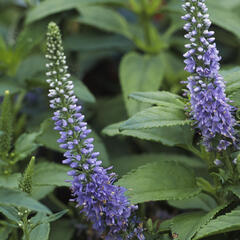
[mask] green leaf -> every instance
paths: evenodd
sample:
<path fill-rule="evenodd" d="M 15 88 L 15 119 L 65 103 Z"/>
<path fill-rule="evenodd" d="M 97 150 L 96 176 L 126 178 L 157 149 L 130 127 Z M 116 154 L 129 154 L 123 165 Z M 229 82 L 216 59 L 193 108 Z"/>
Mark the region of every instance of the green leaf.
<path fill-rule="evenodd" d="M 165 91 L 159 91 L 155 92 L 136 92 L 129 95 L 129 97 L 136 100 L 144 103 L 148 103 L 156 105 L 161 106 L 172 108 L 182 109 L 183 110 L 185 105 L 182 98 L 178 95 Z"/>
<path fill-rule="evenodd" d="M 13 228 L 9 226 L 3 226 L 1 227 L 0 228 L 0 239 L 3 240 L 7 240 L 10 233 L 12 232 Z"/>
<path fill-rule="evenodd" d="M 35 75 L 40 72 L 45 71 L 45 60 L 43 56 L 37 55 L 32 55 L 34 56 L 30 56 L 23 61 L 21 63 L 17 72 L 17 78 L 19 81 L 20 82 L 24 82 L 27 80 L 31 80 L 31 78 Z"/>
<path fill-rule="evenodd" d="M 157 142 L 161 142 L 163 144 L 168 146 L 185 145 L 191 145 L 192 143 L 193 133 L 190 126 L 176 126 L 166 127 L 156 128 L 146 129 L 128 130 L 124 130 L 120 132 L 119 129 L 123 122 L 113 124 L 103 129 L 103 134 L 105 134 L 109 136 L 121 135 L 126 136 L 130 136 L 145 140 L 149 140 Z"/>
<path fill-rule="evenodd" d="M 5 91 L 8 90 L 9 90 L 11 94 L 14 94 L 21 91 L 22 90 L 22 86 L 20 86 L 18 82 L 14 79 L 9 77 L 3 77 L 5 78 L 1 78 L 0 83 L 0 95 L 3 96 Z"/>
<path fill-rule="evenodd" d="M 227 232 L 240 230 L 240 220 L 239 222 L 240 216 L 240 210 L 238 209 L 232 211 L 229 213 L 224 214 L 226 215 L 222 215 L 213 220 L 212 220 L 207 224 L 201 228 L 194 238 L 194 240 L 201 239 L 201 238 L 210 236 L 222 233 L 226 233 Z"/>
<path fill-rule="evenodd" d="M 8 206 L 13 206 L 26 208 L 31 210 L 36 211 L 48 213 L 50 213 L 50 210 L 46 207 L 40 203 L 30 197 L 26 194 L 17 190 L 0 187 L 0 204 Z"/>
<path fill-rule="evenodd" d="M 220 71 L 220 73 L 224 78 L 224 79 L 226 82 L 226 90 L 227 94 L 230 94 L 238 90 L 240 90 L 240 82 L 239 84 L 240 76 L 240 67 L 233 67 L 233 68 L 226 70 L 224 70 Z"/>
<path fill-rule="evenodd" d="M 67 213 L 69 211 L 66 209 L 64 210 L 63 210 L 54 214 L 52 214 L 48 216 L 47 217 L 42 219 L 41 222 L 48 223 L 55 221 L 59 219 Z"/>
<path fill-rule="evenodd" d="M 38 214 L 31 218 L 31 224 L 32 222 L 33 226 L 36 226 L 32 231 L 30 235 L 31 238 L 29 239 L 36 240 L 34 239 L 41 240 L 47 240 L 49 239 L 50 227 L 49 223 L 58 219 L 62 217 L 68 210 L 64 210 L 57 213 L 46 216 L 46 214 L 42 213 L 38 213 Z"/>
<path fill-rule="evenodd" d="M 165 77 L 169 85 L 170 83 L 171 85 L 171 91 L 178 92 L 181 90 L 182 86 L 180 83 L 181 80 L 187 78 L 187 74 L 185 70 L 184 72 L 184 64 L 181 58 L 180 58 L 175 54 L 174 54 L 169 51 L 168 52 L 166 51 L 161 54 L 163 65 L 165 72 Z M 182 43 L 178 46 L 176 47 L 179 49 L 184 46 L 185 42 L 180 42 Z M 177 40 L 175 36 L 174 38 L 170 38 L 170 40 Z M 179 25 L 179 23 L 180 15 L 178 19 L 177 20 Z M 170 44 L 173 45 L 174 43 Z"/>
<path fill-rule="evenodd" d="M 130 155 L 118 158 L 113 160 L 114 170 L 117 174 L 121 175 L 125 174 L 131 170 L 138 168 L 140 166 L 150 163 L 163 161 L 176 162 L 180 163 L 192 168 L 205 168 L 205 164 L 199 159 L 182 155 L 172 154 L 166 154 L 162 153 L 160 154 L 154 153 L 150 153 L 152 154 L 140 154 Z"/>
<path fill-rule="evenodd" d="M 85 102 L 94 103 L 95 103 L 96 100 L 94 96 L 89 90 L 83 83 L 83 82 L 79 80 L 75 77 L 71 77 L 71 79 L 74 83 L 74 91 L 77 97 L 81 100 Z"/>
<path fill-rule="evenodd" d="M 19 218 L 17 209 L 13 207 L 5 206 L 0 206 L 0 212 L 3 214 L 9 219 L 16 223 L 18 223 L 20 219 Z"/>
<path fill-rule="evenodd" d="M 231 192 L 239 198 L 240 198 L 240 186 L 231 186 L 229 189 Z"/>
<path fill-rule="evenodd" d="M 217 206 L 216 202 L 213 198 L 206 194 L 202 193 L 199 194 L 199 195 L 189 199 L 179 200 L 172 200 L 168 201 L 168 203 L 176 208 L 183 209 L 200 209 L 206 211 L 210 211 L 216 207 Z"/>
<path fill-rule="evenodd" d="M 55 186 L 35 186 L 37 185 L 33 186 L 32 192 L 31 195 L 34 199 L 39 200 L 44 198 L 45 197 L 55 189 Z"/>
<path fill-rule="evenodd" d="M 37 225 L 45 223 L 49 223 L 57 220 L 67 213 L 69 211 L 66 209 L 64 210 L 63 210 L 54 214 L 47 215 L 43 213 L 37 213 L 33 218 L 32 216 L 31 221 L 34 226 Z"/>
<path fill-rule="evenodd" d="M 128 0 L 81 0 L 82 2 L 87 1 L 85 2 L 92 5 L 95 4 L 114 4 L 123 5 L 128 4 Z"/>
<path fill-rule="evenodd" d="M 210 19 L 216 24 L 224 29 L 225 29 L 233 33 L 239 38 L 240 38 L 240 27 L 238 23 L 240 22 L 240 18 L 239 14 L 235 13 L 231 10 L 226 9 L 224 6 L 220 6 L 218 1 L 212 2 L 213 1 L 209 1 L 208 5 L 209 9 Z M 224 16 L 224 21 L 222 20 L 222 16 Z"/>
<path fill-rule="evenodd" d="M 45 32 L 44 31 L 47 23 L 46 21 L 41 21 L 43 22 L 37 22 L 33 24 L 24 27 L 24 28 L 19 35 L 17 39 L 16 44 L 14 56 L 15 58 L 19 58 L 20 60 L 27 56 L 35 46 L 36 46 L 44 39 L 44 35 L 39 33 Z"/>
<path fill-rule="evenodd" d="M 232 101 L 233 102 L 229 104 L 233 105 L 234 105 L 234 106 L 239 108 L 240 104 L 240 96 L 239 91 L 237 91 L 233 93 L 228 96 Z"/>
<path fill-rule="evenodd" d="M 7 51 L 7 46 L 2 35 L 0 37 L 0 49 L 2 52 Z"/>
<path fill-rule="evenodd" d="M 127 98 L 132 93 L 137 92 L 150 91 L 154 91 L 158 90 L 161 85 L 163 79 L 164 69 L 162 66 L 162 61 L 159 55 L 155 56 L 149 55 L 143 55 L 133 52 L 131 52 L 124 56 L 121 62 L 120 67 L 120 78 L 124 99 L 127 110 L 130 116 L 142 109 L 144 105 Z"/>
<path fill-rule="evenodd" d="M 231 104 L 237 107 L 240 106 L 240 99 L 239 94 L 240 90 L 240 86 L 239 82 L 240 78 L 240 67 L 234 67 L 232 68 L 227 70 L 223 70 L 220 72 L 226 82 L 226 92 L 229 98 L 234 102 Z"/>
<path fill-rule="evenodd" d="M 60 152 L 64 152 L 64 150 L 60 148 L 58 142 L 57 144 L 57 140 L 60 137 L 58 132 L 53 129 L 54 127 L 53 120 L 51 119 L 47 119 L 41 123 L 41 131 L 42 133 L 37 137 L 36 142 L 48 148 L 49 149 Z"/>
<path fill-rule="evenodd" d="M 199 220 L 206 214 L 203 212 L 194 212 L 192 213 L 188 213 L 180 215 L 176 217 L 172 220 L 171 230 L 173 235 L 174 233 L 177 237 L 176 240 L 191 240 L 195 233 L 196 233 L 197 229 L 195 229 L 195 226 L 198 226 Z"/>
<path fill-rule="evenodd" d="M 229 10 L 233 10 L 235 8 L 240 6 L 240 4 L 239 0 L 227 0 L 229 1 L 221 0 L 211 0 L 211 2 L 210 0 L 211 4 L 221 6 L 219 7 L 224 8 Z"/>
<path fill-rule="evenodd" d="M 170 232 L 170 228 L 172 223 L 172 219 L 166 219 L 168 220 L 164 220 L 163 223 L 162 221 L 158 228 L 157 232 L 159 233 L 164 232 Z"/>
<path fill-rule="evenodd" d="M 186 120 L 186 116 L 183 110 L 175 109 L 164 107 L 151 107 L 153 108 L 148 108 L 143 110 L 143 111 L 137 113 L 129 119 L 123 123 L 120 127 L 120 131 L 125 130 L 130 130 L 143 129 L 150 128 L 167 127 L 181 125 L 187 125 L 191 123 L 191 120 Z"/>
<path fill-rule="evenodd" d="M 172 220 L 171 231 L 177 235 L 178 237 L 175 239 L 180 240 L 191 240 L 197 232 L 207 224 L 219 211 L 223 209 L 227 205 L 222 205 L 220 206 L 219 206 L 207 213 L 201 212 L 196 212 L 183 214 L 176 217 Z"/>
<path fill-rule="evenodd" d="M 27 15 L 26 23 L 28 24 L 34 21 L 41 19 L 50 15 L 65 11 L 82 6 L 94 4 L 99 3 L 111 3 L 122 4 L 127 3 L 127 0 L 80 0 L 82 1 L 76 0 L 70 0 L 66 1 L 64 0 L 47 0 L 49 1 L 44 1 L 40 3 L 34 8 L 29 11 Z"/>
<path fill-rule="evenodd" d="M 96 109 L 97 113 L 95 118 L 96 122 L 98 122 L 99 127 L 102 128 L 104 127 L 120 120 L 124 120 L 128 118 L 124 104 L 122 95 L 118 95 L 114 97 L 110 97 L 98 98 Z M 111 111 L 108 110 L 111 109 Z"/>
<path fill-rule="evenodd" d="M 92 51 L 90 52 L 97 51 L 110 50 L 114 50 L 118 52 L 124 52 L 130 50 L 134 47 L 133 43 L 124 37 L 119 35 L 102 34 L 98 32 L 90 32 L 84 33 L 84 32 L 77 35 L 75 35 L 69 36 L 64 39 L 64 49 L 67 50 L 71 50 L 85 52 Z"/>
<path fill-rule="evenodd" d="M 41 224 L 36 227 L 31 231 L 30 236 L 30 240 L 48 240 L 49 238 L 50 228 L 50 224 L 48 223 L 44 223 L 42 224 Z"/>
<path fill-rule="evenodd" d="M 68 177 L 67 172 L 71 169 L 67 166 L 51 162 L 42 162 L 37 164 L 36 163 L 33 179 L 33 185 L 36 186 L 65 186 L 69 187 L 71 185 L 65 180 L 69 180 L 69 175 Z"/>
<path fill-rule="evenodd" d="M 67 0 L 69 1 L 61 0 L 50 0 L 42 2 L 35 7 L 30 10 L 27 15 L 26 22 L 28 24 L 34 21 L 41 19 L 45 17 L 59 12 L 68 10 L 74 8 L 79 4 L 79 0 Z"/>
<path fill-rule="evenodd" d="M 19 173 L 13 173 L 15 174 L 8 175 L 4 176 L 6 175 L 1 175 L 0 178 L 0 186 L 8 188 L 17 188 L 18 186 L 19 181 L 21 177 L 21 174 Z"/>
<path fill-rule="evenodd" d="M 118 13 L 114 10 L 110 8 L 99 6 L 81 6 L 77 8 L 81 14 L 81 15 L 78 19 L 79 22 L 99 28 L 105 31 L 116 33 L 123 35 L 128 38 L 132 39 L 132 34 L 128 26 L 128 24 L 124 17 Z"/>
<path fill-rule="evenodd" d="M 122 177 L 117 183 L 117 184 L 122 186 L 128 189 L 127 193 L 126 193 L 129 197 L 131 202 L 135 204 L 136 203 L 161 200 L 180 199 L 184 199 L 192 197 L 200 193 L 200 189 L 197 187 L 194 175 L 189 169 L 176 163 L 172 162 L 156 162 L 154 163 L 145 165 L 130 173 Z"/>
<path fill-rule="evenodd" d="M 210 18 L 213 23 L 233 33 L 239 38 L 240 36 L 240 27 L 238 23 L 240 20 L 239 14 L 234 12 L 234 8 L 238 7 L 240 5 L 238 1 L 236 0 L 227 0 L 229 1 L 221 0 L 212 0 L 207 2 L 207 6 L 209 10 Z M 181 5 L 178 0 L 173 0 L 165 7 L 164 8 L 165 10 L 177 13 L 179 13 L 183 14 L 183 10 L 181 9 Z M 222 20 L 222 16 L 225 16 L 224 21 Z M 232 2 L 229 5 L 228 2 Z"/>
<path fill-rule="evenodd" d="M 40 134 L 40 132 L 34 132 L 32 133 L 25 133 L 20 136 L 17 140 L 15 144 L 15 147 L 14 152 L 16 156 L 15 155 L 14 161 L 18 161 L 23 159 L 27 157 L 28 156 L 39 147 L 39 144 L 35 143 L 35 142 L 37 138 Z"/>

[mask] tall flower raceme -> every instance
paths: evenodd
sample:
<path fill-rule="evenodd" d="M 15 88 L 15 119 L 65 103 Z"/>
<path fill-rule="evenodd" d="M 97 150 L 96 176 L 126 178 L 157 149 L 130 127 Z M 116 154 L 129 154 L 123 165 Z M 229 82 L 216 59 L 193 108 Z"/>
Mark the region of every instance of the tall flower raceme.
<path fill-rule="evenodd" d="M 197 127 L 201 132 L 203 139 L 203 143 L 206 147 L 208 151 L 216 149 L 219 151 L 226 150 L 226 148 L 232 144 L 235 144 L 235 136 L 234 127 L 236 123 L 232 115 L 233 107 L 229 104 L 229 100 L 226 96 L 225 91 L 225 84 L 223 79 L 219 72 L 220 66 L 219 62 L 221 58 L 215 44 L 214 31 L 210 31 L 211 22 L 209 18 L 208 9 L 205 4 L 205 0 L 184 0 L 183 7 L 186 13 L 182 18 L 182 19 L 187 21 L 183 29 L 187 31 L 185 38 L 189 40 L 189 43 L 185 45 L 188 51 L 184 54 L 186 66 L 185 70 L 191 74 L 187 82 L 187 87 L 190 93 L 191 111 L 192 118 L 196 121 Z"/>
<path fill-rule="evenodd" d="M 46 57 L 49 62 L 45 65 L 48 69 L 47 76 L 47 81 L 51 88 L 49 91 L 50 103 L 50 107 L 55 110 L 53 118 L 55 125 L 55 130 L 59 131 L 60 135 L 58 142 L 61 148 L 65 149 L 63 164 L 69 164 L 72 170 L 68 172 L 68 175 L 73 177 L 72 184 L 73 199 L 81 209 L 81 210 L 92 223 L 94 228 L 99 234 L 104 235 L 106 240 L 116 240 L 137 238 L 143 240 L 144 238 L 142 231 L 141 225 L 131 218 L 132 212 L 136 210 L 137 206 L 131 205 L 125 195 L 126 188 L 114 185 L 116 178 L 115 173 L 109 173 L 110 168 L 103 168 L 102 163 L 98 158 L 99 153 L 94 151 L 93 138 L 87 137 L 91 131 L 84 120 L 84 116 L 81 112 L 82 107 L 78 104 L 78 100 L 73 91 L 73 82 L 69 80 L 70 75 L 66 63 L 66 58 L 63 51 L 61 36 L 58 26 L 54 23 L 50 23 L 48 27 L 47 38 L 47 52 Z"/>

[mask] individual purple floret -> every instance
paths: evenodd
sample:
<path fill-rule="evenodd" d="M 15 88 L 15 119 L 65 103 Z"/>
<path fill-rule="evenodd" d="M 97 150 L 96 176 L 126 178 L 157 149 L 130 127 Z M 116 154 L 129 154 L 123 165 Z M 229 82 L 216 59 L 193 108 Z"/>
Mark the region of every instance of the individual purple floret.
<path fill-rule="evenodd" d="M 91 221 L 95 230 L 107 240 L 116 240 L 137 238 L 143 240 L 144 237 L 142 233 L 143 229 L 137 224 L 133 229 L 129 229 L 133 222 L 130 217 L 133 211 L 137 210 L 137 206 L 131 205 L 125 195 L 126 188 L 114 185 L 117 176 L 113 173 L 109 173 L 110 168 L 106 169 L 102 167 L 102 163 L 98 158 L 99 153 L 94 151 L 93 138 L 87 137 L 91 131 L 84 120 L 84 116 L 81 112 L 81 106 L 78 105 L 78 100 L 74 94 L 73 89 L 73 82 L 69 80 L 70 75 L 67 70 L 66 59 L 63 50 L 61 37 L 59 29 L 55 23 L 50 23 L 48 27 L 47 40 L 47 52 L 46 57 L 48 61 L 46 65 L 48 71 L 46 74 L 48 77 L 47 81 L 51 88 L 49 91 L 49 97 L 51 97 L 50 106 L 55 111 L 53 118 L 55 125 L 54 129 L 60 132 L 60 137 L 58 140 L 60 147 L 66 150 L 64 154 L 65 158 L 62 163 L 70 165 L 72 170 L 68 172 L 68 175 L 73 177 L 72 184 L 73 201 L 77 202 L 77 206 L 81 208 L 81 212 Z"/>
<path fill-rule="evenodd" d="M 209 151 L 216 149 L 219 151 L 224 150 L 230 145 L 235 143 L 234 130 L 235 120 L 232 115 L 233 107 L 229 104 L 229 100 L 226 96 L 225 91 L 225 84 L 223 79 L 219 72 L 220 66 L 219 62 L 221 59 L 218 55 L 219 53 L 216 47 L 214 35 L 214 32 L 209 30 L 211 23 L 206 5 L 204 0 L 185 0 L 182 6 L 186 13 L 182 18 L 184 20 L 188 22 L 183 26 L 187 33 L 184 37 L 189 40 L 189 43 L 184 46 L 189 50 L 184 54 L 186 67 L 184 68 L 192 75 L 188 78 L 187 87 L 190 93 L 191 111 L 192 118 L 196 121 L 197 128 L 201 131 L 203 139 L 203 143 Z"/>

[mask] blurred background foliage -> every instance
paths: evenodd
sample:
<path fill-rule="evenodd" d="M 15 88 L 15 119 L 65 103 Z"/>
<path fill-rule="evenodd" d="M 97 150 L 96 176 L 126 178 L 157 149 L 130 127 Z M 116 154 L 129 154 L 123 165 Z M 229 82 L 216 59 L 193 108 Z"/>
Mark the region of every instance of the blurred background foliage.
<path fill-rule="evenodd" d="M 106 166 L 113 165 L 117 174 L 121 176 L 143 164 L 164 159 L 176 159 L 189 165 L 198 163 L 190 161 L 193 157 L 178 147 L 192 141 L 190 129 L 154 128 L 137 132 L 131 131 L 119 132 L 116 124 L 151 105 L 151 103 L 143 103 L 132 100 L 144 96 L 128 95 L 138 92 L 148 92 L 162 90 L 181 95 L 183 86 L 180 82 L 186 80 L 187 75 L 184 71 L 183 56 L 185 40 L 182 28 L 183 23 L 180 17 L 182 13 L 180 0 L 11 0 L 0 0 L 0 93 L 2 97 L 7 89 L 11 92 L 12 110 L 14 112 L 12 140 L 7 157 L 10 161 L 8 166 L 2 166 L 2 174 L 0 178 L 0 185 L 12 189 L 16 187 L 19 174 L 26 166 L 31 155 L 36 155 L 36 172 L 33 179 L 34 184 L 32 197 L 43 202 L 54 211 L 69 208 L 68 216 L 52 224 L 50 240 L 94 239 L 94 234 L 86 224 L 80 224 L 79 213 L 68 201 L 70 193 L 65 182 L 67 167 L 60 165 L 62 157 L 61 150 L 56 143 L 57 135 L 53 130 L 53 125 L 50 119 L 51 113 L 48 106 L 47 87 L 45 80 L 45 34 L 48 21 L 58 22 L 63 34 L 63 40 L 72 78 L 75 84 L 75 93 L 83 105 L 88 122 L 94 130 L 92 134 L 95 139 L 96 150 L 101 152 L 101 158 Z M 228 90 L 231 94 L 231 85 L 240 80 L 240 0 L 208 0 L 210 17 L 214 24 L 212 28 L 216 33 L 217 45 L 223 58 L 222 62 L 223 74 L 230 82 Z M 167 203 L 150 203 L 140 205 L 140 213 L 143 217 L 161 221 L 175 215 L 182 207 L 172 202 Z M 237 94 L 231 97 L 239 104 L 240 98 Z M 156 234 L 152 234 L 148 239 L 158 239 Z M 153 232 L 154 227 L 148 220 L 148 224 Z M 11 172 L 11 180 L 6 180 Z M 200 162 L 198 168 L 204 169 Z M 177 131 L 178 135 L 172 136 Z"/>

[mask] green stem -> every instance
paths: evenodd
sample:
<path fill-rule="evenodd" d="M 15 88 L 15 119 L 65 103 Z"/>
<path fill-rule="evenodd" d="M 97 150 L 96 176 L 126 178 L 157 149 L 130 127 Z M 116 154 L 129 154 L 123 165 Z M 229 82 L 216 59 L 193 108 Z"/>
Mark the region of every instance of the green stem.
<path fill-rule="evenodd" d="M 12 232 L 10 237 L 9 240 L 14 240 L 19 239 L 18 236 L 17 228 L 16 230 L 15 228 Z"/>
<path fill-rule="evenodd" d="M 148 46 L 151 46 L 152 41 L 151 40 L 150 25 L 151 27 L 151 18 L 147 15 L 146 11 L 144 11 L 147 7 L 147 5 L 145 1 L 146 0 L 141 0 L 142 10 L 140 17 L 141 23 L 143 28 L 145 41 Z"/>
<path fill-rule="evenodd" d="M 23 226 L 24 240 L 30 240 L 30 234 L 28 226 L 28 214 L 24 214 L 23 221 Z"/>
<path fill-rule="evenodd" d="M 20 110 L 22 106 L 22 103 L 24 99 L 26 92 L 24 91 L 22 91 L 18 96 L 16 101 L 14 105 L 14 111 L 13 109 L 14 117 L 14 121 L 16 117 L 16 116 Z"/>
<path fill-rule="evenodd" d="M 146 44 L 149 46 L 151 46 L 151 42 L 150 27 L 149 28 L 150 24 L 149 18 L 143 15 L 142 17 L 141 15 L 141 21 L 143 28 L 144 32 L 144 36 Z"/>
<path fill-rule="evenodd" d="M 231 179 L 235 178 L 234 177 L 234 171 L 231 161 L 227 152 L 224 152 L 224 158 L 227 168 L 230 173 Z"/>
<path fill-rule="evenodd" d="M 202 159 L 203 159 L 203 157 L 200 151 L 193 146 L 192 145 L 188 145 L 185 147 L 186 146 L 181 147 L 183 148 L 190 151 L 197 156 Z"/>

